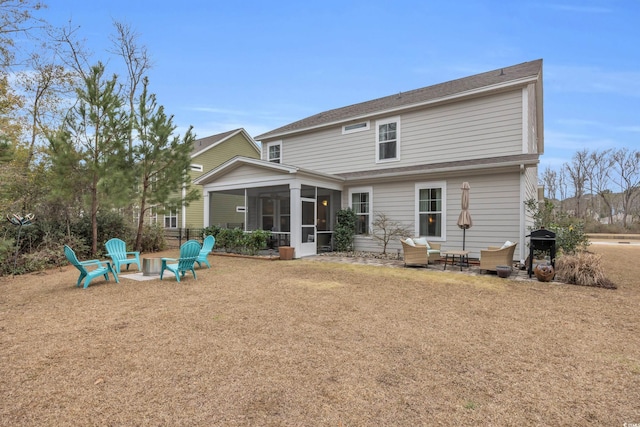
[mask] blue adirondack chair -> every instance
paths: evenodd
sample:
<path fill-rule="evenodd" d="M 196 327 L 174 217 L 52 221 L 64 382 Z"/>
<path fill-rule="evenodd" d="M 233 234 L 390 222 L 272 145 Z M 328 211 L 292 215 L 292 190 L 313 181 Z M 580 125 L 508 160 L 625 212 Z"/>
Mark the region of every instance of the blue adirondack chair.
<path fill-rule="evenodd" d="M 141 271 L 140 254 L 138 251 L 131 251 L 127 252 L 126 243 L 120 239 L 116 238 L 113 238 L 106 242 L 105 246 L 107 251 L 107 256 L 112 258 L 114 270 L 119 273 L 122 265 L 126 265 L 126 269 L 128 270 L 130 264 L 136 264 L 139 271 Z"/>
<path fill-rule="evenodd" d="M 69 246 L 65 245 L 64 248 L 65 255 L 68 261 L 78 269 L 80 273 L 76 286 L 79 287 L 84 279 L 84 288 L 86 289 L 89 285 L 92 279 L 100 276 L 104 276 L 105 280 L 109 281 L 109 272 L 114 276 L 116 283 L 119 283 L 119 278 L 109 262 L 105 261 L 95 260 L 79 261 L 74 251 Z M 90 270 L 86 267 L 95 267 L 94 269 Z"/>
<path fill-rule="evenodd" d="M 211 235 L 207 235 L 204 240 L 202 247 L 196 261 L 199 267 L 201 267 L 201 263 L 205 263 L 209 268 L 211 267 L 208 261 L 207 256 L 212 250 L 215 244 L 215 237 Z"/>
<path fill-rule="evenodd" d="M 183 278 L 186 272 L 187 271 L 191 271 L 195 279 L 197 279 L 195 268 L 195 262 L 200 252 L 201 248 L 200 243 L 194 240 L 189 240 L 180 247 L 180 252 L 179 259 L 171 258 L 162 258 L 162 263 L 160 275 L 160 279 L 162 280 L 164 271 L 167 270 L 171 271 L 175 276 L 177 281 L 180 282 L 181 275 Z M 179 261 L 176 263 L 169 263 L 172 261 Z"/>

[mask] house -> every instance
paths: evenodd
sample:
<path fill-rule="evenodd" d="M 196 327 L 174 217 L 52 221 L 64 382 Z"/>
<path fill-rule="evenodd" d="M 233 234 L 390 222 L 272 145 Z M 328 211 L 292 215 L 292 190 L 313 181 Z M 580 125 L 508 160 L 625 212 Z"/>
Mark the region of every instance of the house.
<path fill-rule="evenodd" d="M 195 140 L 191 155 L 190 175 L 192 180 L 197 179 L 205 172 L 215 168 L 232 158 L 239 156 L 246 158 L 260 158 L 260 147 L 244 129 L 240 128 Z M 180 213 L 176 211 L 164 213 L 164 228 L 201 228 L 205 225 L 203 220 L 204 202 L 204 197 L 190 203 L 188 207 L 183 207 Z"/>
<path fill-rule="evenodd" d="M 413 230 L 413 234 L 442 243 L 444 249 L 462 249 L 464 233 L 457 226 L 463 181 L 471 184 L 469 209 L 475 225 L 466 232 L 465 247 L 475 259 L 483 248 L 502 244 L 507 240 L 520 242 L 514 257 L 519 260 L 526 257 L 525 237 L 532 222 L 523 201 L 537 197 L 537 167 L 544 148 L 543 113 L 542 60 L 535 60 L 455 80 L 319 113 L 255 137 L 261 142 L 261 159 L 235 157 L 193 181 L 204 187 L 204 225 L 218 223 L 219 212 L 236 212 L 235 221 L 246 230 L 271 229 L 282 243 L 294 246 L 296 258 L 312 255 L 331 246 L 337 210 L 350 206 L 359 215 L 355 250 L 382 251 L 378 241 L 372 237 L 374 216 L 381 213 Z M 401 248 L 395 241 L 392 250 Z"/>

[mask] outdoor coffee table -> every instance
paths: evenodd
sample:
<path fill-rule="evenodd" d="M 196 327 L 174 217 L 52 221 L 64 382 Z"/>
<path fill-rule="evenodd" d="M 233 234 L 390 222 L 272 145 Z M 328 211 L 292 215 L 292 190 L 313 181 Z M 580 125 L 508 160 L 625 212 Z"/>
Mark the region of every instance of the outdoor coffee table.
<path fill-rule="evenodd" d="M 469 265 L 468 261 L 468 257 L 469 251 L 463 250 L 447 250 L 441 252 L 441 255 L 444 255 L 444 266 L 443 270 L 445 270 L 448 262 L 448 257 L 451 256 L 452 258 L 452 265 L 454 265 L 456 256 L 458 256 L 460 268 L 461 272 L 463 267 Z"/>
<path fill-rule="evenodd" d="M 148 276 L 156 274 L 160 274 L 161 267 L 162 263 L 162 257 L 143 257 L 142 264 L 143 276 Z"/>

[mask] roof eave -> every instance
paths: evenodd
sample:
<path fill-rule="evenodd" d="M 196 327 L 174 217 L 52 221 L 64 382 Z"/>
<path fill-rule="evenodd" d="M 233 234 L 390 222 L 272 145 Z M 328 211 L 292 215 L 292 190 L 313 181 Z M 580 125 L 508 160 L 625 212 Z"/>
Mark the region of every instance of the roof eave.
<path fill-rule="evenodd" d="M 507 82 L 487 86 L 432 99 L 417 103 L 405 105 L 389 109 L 375 111 L 370 113 L 354 116 L 347 117 L 339 120 L 308 127 L 282 132 L 275 134 L 267 133 L 256 136 L 256 140 L 261 141 L 265 140 L 278 139 L 287 136 L 335 126 L 356 120 L 362 120 L 377 116 L 390 115 L 423 107 L 435 105 L 465 98 L 474 97 L 484 93 L 498 91 L 527 84 L 536 81 L 540 78 L 539 74 L 533 76 L 529 76 Z"/>

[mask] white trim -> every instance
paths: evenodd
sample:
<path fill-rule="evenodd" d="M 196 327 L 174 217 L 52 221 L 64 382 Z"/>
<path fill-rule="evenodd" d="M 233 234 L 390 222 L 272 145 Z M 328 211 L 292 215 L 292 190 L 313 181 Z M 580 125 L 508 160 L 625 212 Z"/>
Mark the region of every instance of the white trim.
<path fill-rule="evenodd" d="M 376 153 L 375 155 L 376 163 L 382 163 L 395 162 L 400 160 L 401 144 L 401 121 L 400 116 L 397 116 L 384 119 L 376 120 L 375 145 L 375 149 Z M 395 157 L 386 159 L 380 159 L 379 156 L 380 152 L 379 148 L 380 144 L 379 133 L 380 126 L 391 123 L 396 123 L 396 150 Z"/>
<path fill-rule="evenodd" d="M 526 87 L 522 89 L 522 152 L 526 155 L 529 151 L 529 123 L 528 88 Z"/>
<path fill-rule="evenodd" d="M 368 231 L 366 235 L 359 234 L 355 236 L 362 237 L 371 237 L 373 228 L 372 224 L 373 222 L 373 211 L 374 213 L 373 204 L 373 186 L 367 186 L 365 187 L 357 187 L 349 188 L 348 195 L 348 204 L 349 208 L 353 209 L 352 202 L 352 197 L 353 193 L 369 193 L 369 212 Z"/>
<path fill-rule="evenodd" d="M 367 119 L 367 121 L 362 121 L 343 125 L 342 128 L 342 133 L 343 135 L 353 133 L 364 131 L 366 131 L 370 129 L 370 123 Z M 346 129 L 349 128 L 351 129 Z"/>
<path fill-rule="evenodd" d="M 198 172 L 202 172 L 203 170 L 203 165 L 201 164 L 191 164 L 190 167 L 190 171 Z"/>
<path fill-rule="evenodd" d="M 415 209 L 415 229 L 414 236 L 427 237 L 434 241 L 446 241 L 447 219 L 447 210 L 446 206 L 447 194 L 447 181 L 432 181 L 430 182 L 419 182 L 415 183 L 414 209 Z M 441 237 L 431 236 L 420 236 L 420 215 L 419 204 L 420 196 L 419 194 L 420 190 L 427 188 L 442 188 L 442 197 L 441 216 L 442 220 L 441 229 Z"/>
<path fill-rule="evenodd" d="M 268 143 L 267 142 L 265 155 L 267 161 L 272 163 L 276 163 L 280 164 L 283 163 L 283 153 L 282 140 L 278 140 L 280 141 L 276 141 Z M 277 158 L 270 158 L 270 148 L 274 146 L 279 146 L 279 157 Z"/>

